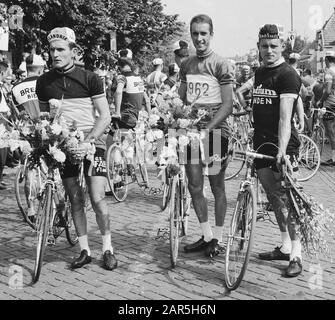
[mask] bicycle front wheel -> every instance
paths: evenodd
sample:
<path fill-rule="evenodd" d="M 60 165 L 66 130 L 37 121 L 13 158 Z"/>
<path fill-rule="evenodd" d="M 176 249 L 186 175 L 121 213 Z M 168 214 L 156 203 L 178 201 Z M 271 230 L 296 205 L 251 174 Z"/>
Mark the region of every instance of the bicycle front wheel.
<path fill-rule="evenodd" d="M 182 209 L 180 193 L 180 185 L 178 176 L 174 176 L 171 182 L 171 186 L 170 187 L 171 191 L 171 195 L 169 203 L 170 230 L 170 257 L 172 268 L 176 266 L 178 254 L 179 244 L 179 239 L 181 227 L 182 215 L 183 217 Z"/>
<path fill-rule="evenodd" d="M 228 152 L 228 161 L 227 159 L 228 164 L 226 169 L 225 172 L 225 179 L 226 181 L 232 179 L 237 176 L 241 171 L 243 168 L 245 162 L 245 158 L 243 156 L 239 155 L 235 155 L 235 151 L 244 151 L 243 145 L 242 142 L 234 137 L 233 137 L 229 139 Z"/>
<path fill-rule="evenodd" d="M 46 245 L 46 241 L 48 236 L 49 230 L 50 219 L 52 215 L 53 211 L 52 186 L 48 185 L 46 188 L 45 192 L 41 193 L 40 200 L 36 216 L 36 224 L 37 240 L 36 255 L 34 271 L 33 278 L 33 283 L 36 283 L 39 279 L 40 274 L 43 262 L 44 253 Z"/>
<path fill-rule="evenodd" d="M 112 144 L 109 148 L 107 152 L 107 178 L 109 186 L 115 198 L 119 202 L 123 202 L 126 198 L 128 193 L 128 189 L 129 179 L 127 168 L 127 161 L 125 156 L 121 149 L 117 144 Z"/>
<path fill-rule="evenodd" d="M 162 211 L 164 211 L 166 208 L 169 202 L 170 198 L 171 191 L 170 186 L 167 170 L 168 169 L 164 169 L 164 171 L 163 176 L 164 174 L 163 181 L 163 191 L 162 202 L 160 206 Z"/>
<path fill-rule="evenodd" d="M 307 136 L 303 134 L 299 134 L 300 144 L 299 153 L 298 160 L 297 158 L 299 170 L 297 174 L 297 180 L 300 182 L 306 181 L 310 179 L 315 175 L 318 170 L 320 166 L 321 158 L 318 146 L 316 144 L 312 139 Z"/>
<path fill-rule="evenodd" d="M 74 246 L 74 245 L 78 243 L 79 239 L 77 233 L 75 229 L 74 222 L 72 216 L 71 209 L 71 205 L 69 200 L 67 196 L 66 195 L 65 208 L 65 213 L 64 217 L 65 227 L 65 231 L 66 237 L 70 245 Z"/>
<path fill-rule="evenodd" d="M 229 290 L 235 290 L 240 284 L 246 271 L 253 243 L 254 235 L 254 230 L 256 222 L 257 212 L 257 199 L 254 191 L 249 185 L 244 191 L 239 192 L 236 206 L 232 218 L 229 230 L 225 260 L 225 279 L 226 285 Z"/>

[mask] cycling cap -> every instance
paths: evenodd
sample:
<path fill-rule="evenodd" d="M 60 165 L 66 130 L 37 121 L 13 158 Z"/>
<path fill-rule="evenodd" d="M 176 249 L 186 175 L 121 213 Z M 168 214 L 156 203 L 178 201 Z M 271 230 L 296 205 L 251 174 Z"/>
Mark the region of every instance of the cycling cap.
<path fill-rule="evenodd" d="M 131 50 L 129 49 L 121 49 L 123 50 L 119 50 L 118 53 L 119 58 L 126 58 L 131 59 L 133 58 L 133 54 Z"/>
<path fill-rule="evenodd" d="M 326 50 L 325 57 L 335 57 L 335 51 L 331 50 L 327 51 Z"/>
<path fill-rule="evenodd" d="M 278 24 L 264 24 L 260 29 L 259 34 L 258 36 L 260 40 L 263 39 L 280 39 L 284 40 L 284 27 Z"/>
<path fill-rule="evenodd" d="M 50 43 L 55 40 L 62 40 L 74 43 L 76 42 L 76 39 L 75 34 L 73 30 L 67 27 L 61 27 L 63 28 L 57 27 L 59 28 L 54 28 L 47 37 L 48 42 Z"/>
<path fill-rule="evenodd" d="M 155 65 L 162 65 L 163 64 L 163 60 L 160 58 L 156 58 L 152 61 L 153 65 L 157 66 Z"/>
<path fill-rule="evenodd" d="M 289 59 L 300 60 L 301 56 L 297 53 L 292 53 L 289 55 Z"/>
<path fill-rule="evenodd" d="M 247 65 L 243 65 L 242 68 L 244 70 L 250 70 L 250 66 Z"/>
<path fill-rule="evenodd" d="M 27 67 L 28 66 L 45 66 L 46 62 L 44 61 L 40 55 L 32 54 L 31 54 L 25 59 Z"/>
<path fill-rule="evenodd" d="M 188 48 L 189 46 L 187 42 L 183 40 L 178 40 L 180 41 L 175 42 L 173 46 L 174 53 L 179 56 L 181 57 L 185 57 L 189 56 Z"/>

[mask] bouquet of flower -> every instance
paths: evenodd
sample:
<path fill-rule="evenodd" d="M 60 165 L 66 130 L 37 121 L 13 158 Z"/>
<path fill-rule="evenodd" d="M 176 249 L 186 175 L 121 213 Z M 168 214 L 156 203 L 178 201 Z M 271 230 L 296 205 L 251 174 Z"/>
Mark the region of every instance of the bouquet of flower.
<path fill-rule="evenodd" d="M 51 118 L 49 113 L 41 113 L 40 118 L 36 119 L 30 119 L 28 115 L 23 112 L 15 122 L 5 121 L 9 122 L 11 130 L 0 130 L 0 141 L 4 146 L 9 147 L 13 150 L 20 148 L 24 156 L 29 155 L 29 162 L 31 167 L 37 167 L 40 163 L 40 159 L 43 158 L 49 168 L 59 168 L 63 166 L 67 156 L 72 163 L 77 164 L 86 156 L 90 157 L 90 161 L 96 149 L 89 143 L 84 145 L 84 133 L 78 129 L 75 120 L 70 126 L 60 113 L 55 113 L 55 117 Z"/>
<path fill-rule="evenodd" d="M 335 227 L 335 214 L 324 208 L 322 204 L 320 204 L 311 196 L 306 194 L 301 188 L 297 188 L 293 179 L 289 178 L 292 186 L 289 191 L 291 198 L 291 204 L 294 208 L 295 216 L 298 226 L 298 232 L 302 244 L 308 256 L 318 258 L 321 254 L 327 257 L 331 257 L 330 250 L 328 243 L 335 240 L 335 235 L 334 231 Z"/>

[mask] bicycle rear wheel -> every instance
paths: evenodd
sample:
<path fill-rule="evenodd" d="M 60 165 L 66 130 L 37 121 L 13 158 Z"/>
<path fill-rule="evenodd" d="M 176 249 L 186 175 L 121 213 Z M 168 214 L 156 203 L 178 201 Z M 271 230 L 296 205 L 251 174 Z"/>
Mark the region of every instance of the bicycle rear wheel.
<path fill-rule="evenodd" d="M 245 158 L 243 156 L 239 155 L 235 155 L 235 151 L 244 151 L 244 149 L 241 141 L 240 140 L 235 138 L 236 137 L 232 137 L 229 139 L 228 152 L 228 158 L 227 163 L 228 163 L 227 167 L 225 171 L 225 179 L 226 181 L 232 179 L 238 175 L 241 171 L 243 167 L 245 162 Z"/>
<path fill-rule="evenodd" d="M 115 198 L 119 202 L 123 202 L 126 198 L 128 193 L 128 189 L 129 179 L 127 167 L 127 161 L 125 156 L 121 148 L 116 144 L 112 144 L 109 148 L 107 152 L 107 178 L 109 186 Z"/>
<path fill-rule="evenodd" d="M 300 144 L 299 152 L 298 163 L 299 170 L 297 174 L 297 180 L 300 182 L 307 181 L 315 175 L 318 170 L 320 166 L 321 158 L 318 146 L 316 144 L 312 139 L 307 136 L 303 134 L 299 134 Z"/>
<path fill-rule="evenodd" d="M 188 221 L 191 205 L 191 198 L 190 194 L 188 190 L 187 178 L 185 176 L 185 180 L 182 185 L 183 191 L 182 193 L 183 197 L 183 201 L 182 206 L 183 204 L 182 211 L 183 213 L 181 223 L 181 236 L 185 236 L 187 235 L 188 227 Z"/>
<path fill-rule="evenodd" d="M 45 190 L 40 196 L 40 201 L 37 212 L 36 217 L 37 244 L 36 251 L 36 255 L 34 271 L 33 276 L 33 283 L 36 283 L 39 279 L 40 274 L 43 262 L 44 253 L 46 245 L 46 241 L 48 236 L 49 230 L 50 218 L 53 212 L 52 193 L 52 185 L 48 185 Z"/>
<path fill-rule="evenodd" d="M 65 205 L 65 216 L 64 214 L 65 232 L 68 243 L 73 246 L 78 243 L 79 239 L 76 231 L 74 226 L 74 222 L 72 217 L 71 206 L 69 199 L 66 196 Z"/>
<path fill-rule="evenodd" d="M 181 205 L 179 177 L 178 176 L 174 176 L 171 182 L 171 195 L 169 203 L 170 230 L 170 255 L 171 265 L 173 269 L 176 265 L 178 256 L 179 242 L 179 238 L 181 227 L 181 222 L 183 214 L 182 213 L 182 207 Z"/>
<path fill-rule="evenodd" d="M 255 226 L 257 214 L 257 199 L 254 191 L 249 185 L 243 192 L 239 192 L 236 206 L 232 218 L 229 231 L 227 245 L 225 260 L 225 279 L 226 285 L 229 290 L 235 290 L 240 284 L 246 271 L 253 243 Z"/>
<path fill-rule="evenodd" d="M 324 148 L 325 140 L 325 132 L 323 128 L 319 126 L 314 129 L 312 135 L 312 139 L 316 144 L 317 145 L 321 156 Z"/>

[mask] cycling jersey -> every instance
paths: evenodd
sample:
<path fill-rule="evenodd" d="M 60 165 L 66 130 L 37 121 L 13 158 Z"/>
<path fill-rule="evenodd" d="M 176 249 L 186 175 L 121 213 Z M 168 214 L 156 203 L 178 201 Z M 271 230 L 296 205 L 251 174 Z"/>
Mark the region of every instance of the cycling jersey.
<path fill-rule="evenodd" d="M 254 148 L 256 149 L 262 144 L 267 142 L 272 143 L 278 146 L 278 132 L 280 116 L 280 99 L 286 97 L 293 97 L 296 101 L 298 97 L 301 85 L 301 80 L 295 70 L 282 59 L 282 63 L 278 64 L 273 67 L 260 67 L 255 74 L 255 81 L 253 91 L 253 99 L 252 103 L 254 123 Z M 287 149 L 287 153 L 297 153 L 300 144 L 297 132 L 293 124 L 293 117 L 292 115 L 291 128 L 291 135 Z M 278 148 L 274 147 L 270 149 L 273 150 L 269 153 L 274 156 L 278 153 Z"/>
<path fill-rule="evenodd" d="M 124 85 L 122 97 L 121 108 L 121 121 L 125 124 L 130 127 L 134 127 L 136 124 L 138 116 L 138 113 L 141 109 L 143 104 L 144 96 L 144 85 L 143 81 L 140 76 L 136 75 L 132 72 L 127 72 L 120 75 L 116 78 L 118 83 L 123 83 Z"/>
<path fill-rule="evenodd" d="M 96 119 L 96 111 L 93 102 L 95 100 L 105 96 L 105 94 L 102 82 L 98 75 L 92 72 L 74 66 L 64 72 L 54 69 L 44 74 L 37 79 L 36 86 L 36 93 L 40 102 L 44 105 L 51 99 L 57 99 L 62 101 L 61 109 L 63 117 L 69 122 L 70 126 L 75 120 L 78 128 L 88 134 L 93 129 Z M 104 136 L 96 139 L 96 147 L 105 148 Z M 48 110 L 40 110 L 43 111 L 50 111 Z"/>
<path fill-rule="evenodd" d="M 39 76 L 34 76 L 25 79 L 17 84 L 12 88 L 12 92 L 13 102 L 20 112 L 24 110 L 26 111 L 31 119 L 38 118 L 40 115 L 40 111 L 38 99 L 35 90 L 36 86 L 36 82 Z"/>
<path fill-rule="evenodd" d="M 181 63 L 180 76 L 181 82 L 187 85 L 186 101 L 188 105 L 195 101 L 194 107 L 195 109 L 204 108 L 209 112 L 209 116 L 204 119 L 201 123 L 205 126 L 215 115 L 222 106 L 221 89 L 221 85 L 234 84 L 234 72 L 230 63 L 212 51 L 205 57 L 192 56 Z M 222 129 L 222 136 L 229 137 L 230 133 L 230 129 L 225 119 L 218 127 Z"/>

